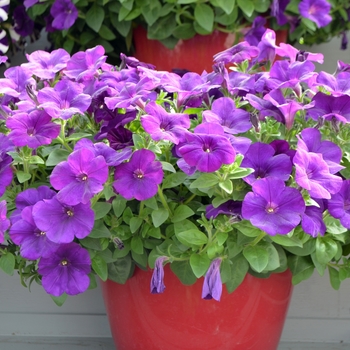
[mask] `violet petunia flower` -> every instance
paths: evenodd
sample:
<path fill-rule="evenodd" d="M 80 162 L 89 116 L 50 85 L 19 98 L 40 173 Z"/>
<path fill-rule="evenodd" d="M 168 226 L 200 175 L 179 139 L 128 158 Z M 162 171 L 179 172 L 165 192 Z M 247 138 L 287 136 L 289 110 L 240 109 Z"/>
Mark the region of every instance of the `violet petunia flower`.
<path fill-rule="evenodd" d="M 228 201 L 222 204 L 217 207 L 215 207 L 212 205 L 208 205 L 206 208 L 206 214 L 205 214 L 208 219 L 212 218 L 216 218 L 219 214 L 222 214 L 230 216 L 236 220 L 241 220 L 241 218 L 242 202 L 240 201 L 228 200 Z"/>
<path fill-rule="evenodd" d="M 316 84 L 325 88 L 329 91 L 331 92 L 332 96 L 341 96 L 345 94 L 350 95 L 350 72 L 342 72 L 338 74 L 335 76 L 331 74 L 321 71 L 318 75 L 316 79 Z"/>
<path fill-rule="evenodd" d="M 42 79 L 53 79 L 57 73 L 65 68 L 70 56 L 64 49 L 58 49 L 51 52 L 50 53 L 42 50 L 38 50 L 30 54 L 26 55 L 28 62 L 21 65 L 31 70 L 32 74 Z"/>
<path fill-rule="evenodd" d="M 324 235 L 326 231 L 326 226 L 323 220 L 323 205 L 322 207 L 312 206 L 306 206 L 305 212 L 302 216 L 301 226 L 304 232 L 312 236 L 312 237 L 316 237 L 319 235 Z"/>
<path fill-rule="evenodd" d="M 276 34 L 273 30 L 269 29 L 266 29 L 266 30 L 257 46 L 259 52 L 258 56 L 254 59 L 254 61 L 261 62 L 269 61 L 271 63 L 274 61 L 276 53 L 275 51 L 277 46 L 276 45 Z"/>
<path fill-rule="evenodd" d="M 14 9 L 13 16 L 14 24 L 13 28 L 15 32 L 21 36 L 26 37 L 24 36 L 29 36 L 33 33 L 34 27 L 34 22 L 28 15 L 23 5 L 19 5 Z"/>
<path fill-rule="evenodd" d="M 256 181 L 261 178 L 265 178 L 272 177 L 287 181 L 292 171 L 292 164 L 289 156 L 285 154 L 281 154 L 275 155 L 275 149 L 271 145 L 258 142 L 252 144 L 246 153 L 244 158 L 241 164 L 242 167 L 254 169 L 254 172 L 242 179 L 247 183 L 252 184 Z"/>
<path fill-rule="evenodd" d="M 95 157 L 94 153 L 87 149 L 80 149 L 70 154 L 67 160 L 60 163 L 54 168 L 50 177 L 50 184 L 57 190 L 59 190 L 57 197 L 60 202 L 70 205 L 76 205 L 80 203 L 87 204 L 93 196 L 103 190 L 103 186 L 108 178 L 108 167 L 103 156 Z"/>
<path fill-rule="evenodd" d="M 301 217 L 305 210 L 305 203 L 303 197 L 297 189 L 285 186 L 284 180 L 276 178 L 270 177 L 256 181 L 252 186 L 253 192 L 249 192 L 244 198 L 242 206 L 242 217 L 251 222 L 253 226 L 257 227 L 270 235 L 283 234 L 287 234 L 297 226 L 301 222 Z"/>
<path fill-rule="evenodd" d="M 210 123 L 212 122 L 221 124 L 225 132 L 232 134 L 237 134 L 245 132 L 249 130 L 252 126 L 249 113 L 242 109 L 236 108 L 234 101 L 228 97 L 221 97 L 213 102 L 211 110 L 207 110 L 203 112 L 203 121 Z"/>
<path fill-rule="evenodd" d="M 307 60 L 311 61 L 315 61 L 321 64 L 323 64 L 324 60 L 324 55 L 320 53 L 313 53 L 299 50 L 291 45 L 289 44 L 281 43 L 277 46 L 275 50 L 277 55 L 288 59 L 290 63 L 292 63 L 296 61 L 303 62 Z"/>
<path fill-rule="evenodd" d="M 343 227 L 350 229 L 350 180 L 344 180 L 342 184 L 341 188 L 338 193 L 332 195 L 328 202 L 328 208 L 329 212 L 334 218 L 339 219 Z"/>
<path fill-rule="evenodd" d="M 69 243 L 73 241 L 75 237 L 82 239 L 89 235 L 94 225 L 94 211 L 90 208 L 90 203 L 84 204 L 80 203 L 76 205 L 67 205 L 60 202 L 55 195 L 52 199 L 40 201 L 34 205 L 32 213 L 35 224 L 41 231 L 45 232 L 47 236 L 52 242 L 59 243 Z"/>
<path fill-rule="evenodd" d="M 3 200 L 1 201 L 0 202 L 0 242 L 1 244 L 4 240 L 4 234 L 6 230 L 10 227 L 10 222 L 7 218 L 7 211 L 6 202 L 7 201 Z"/>
<path fill-rule="evenodd" d="M 213 172 L 219 169 L 224 164 L 231 164 L 234 162 L 236 153 L 227 137 L 225 137 L 223 128 L 220 124 L 214 123 L 205 123 L 197 126 L 194 130 L 194 134 L 188 133 L 186 135 L 187 142 L 179 145 L 178 152 L 190 166 L 195 166 L 200 172 Z"/>
<path fill-rule="evenodd" d="M 213 59 L 215 63 L 220 62 L 222 62 L 226 64 L 229 63 L 240 63 L 246 60 L 250 60 L 251 58 L 255 57 L 259 54 L 259 50 L 257 47 L 251 46 L 250 46 L 248 42 L 241 42 L 223 51 L 216 54 L 215 54 Z"/>
<path fill-rule="evenodd" d="M 212 261 L 206 274 L 204 278 L 204 280 L 202 290 L 202 299 L 211 300 L 209 299 L 214 299 L 219 302 L 222 294 L 222 283 L 220 271 L 221 260 L 222 259 L 218 258 Z"/>
<path fill-rule="evenodd" d="M 50 12 L 53 18 L 52 26 L 56 29 L 61 30 L 70 29 L 68 28 L 72 27 L 78 17 L 78 11 L 76 7 L 71 0 L 56 0 L 51 7 Z"/>
<path fill-rule="evenodd" d="M 57 297 L 65 293 L 69 295 L 74 295 L 82 293 L 86 291 L 90 284 L 89 274 L 91 270 L 91 260 L 88 251 L 75 242 L 63 244 L 50 256 L 41 258 L 38 265 L 38 272 L 42 277 L 42 284 L 44 289 L 47 293 Z"/>
<path fill-rule="evenodd" d="M 153 294 L 158 294 L 163 293 L 165 289 L 164 280 L 164 267 L 163 265 L 164 261 L 168 260 L 168 257 L 164 256 L 161 256 L 157 258 L 155 262 L 155 266 L 153 272 L 150 285 L 150 292 Z"/>
<path fill-rule="evenodd" d="M 39 90 L 37 97 L 41 107 L 53 118 L 58 118 L 66 120 L 70 118 L 75 114 L 83 114 L 89 108 L 91 101 L 91 96 L 83 93 L 83 85 L 69 80 L 61 80 L 56 84 L 54 88 L 48 87 Z"/>
<path fill-rule="evenodd" d="M 6 125 L 10 130 L 9 137 L 15 145 L 20 147 L 27 146 L 33 149 L 35 149 L 42 145 L 48 145 L 60 134 L 60 125 L 53 123 L 50 116 L 44 111 L 39 109 L 31 112 L 29 114 L 25 113 L 19 113 L 7 119 Z"/>
<path fill-rule="evenodd" d="M 59 245 L 49 240 L 45 232 L 39 229 L 34 222 L 32 212 L 34 206 L 27 206 L 20 212 L 20 216 L 13 221 L 11 216 L 12 225 L 9 231 L 9 236 L 14 243 L 20 246 L 20 252 L 21 256 L 27 259 L 32 260 L 36 260 L 44 256 L 48 256 L 52 254 L 59 246 Z"/>
<path fill-rule="evenodd" d="M 155 154 L 151 151 L 146 149 L 142 149 L 134 152 L 129 162 L 121 164 L 115 168 L 115 180 L 113 184 L 115 191 L 128 200 L 134 198 L 140 201 L 148 199 L 154 196 L 158 190 L 158 185 L 162 182 L 164 174 L 163 172 L 161 163 L 155 159 Z"/>
<path fill-rule="evenodd" d="M 266 18 L 265 18 L 261 16 L 257 16 L 254 20 L 252 24 L 251 28 L 249 28 L 243 32 L 244 36 L 244 40 L 253 46 L 258 46 L 259 43 L 262 37 L 266 30 L 265 26 L 266 22 Z"/>
<path fill-rule="evenodd" d="M 146 107 L 145 110 L 147 114 L 141 116 L 141 123 L 146 132 L 150 135 L 152 139 L 156 141 L 163 140 L 168 140 L 176 144 L 177 144 L 184 139 L 184 134 L 190 126 L 190 120 L 188 114 L 180 113 L 169 113 L 163 108 L 159 105 L 154 102 L 149 102 Z"/>
<path fill-rule="evenodd" d="M 307 152 L 301 149 L 298 149 L 293 159 L 296 171 L 295 176 L 295 180 L 299 186 L 306 189 L 312 198 L 326 199 L 330 199 L 332 194 L 338 193 L 342 185 L 342 181 L 341 177 L 331 174 L 327 164 L 324 160 L 322 154 L 310 152 Z"/>
<path fill-rule="evenodd" d="M 332 20 L 330 13 L 331 9 L 331 6 L 329 2 L 325 0 L 301 0 L 298 7 L 301 16 L 315 22 L 318 28 L 324 27 L 328 25 Z"/>
<path fill-rule="evenodd" d="M 288 20 L 284 12 L 290 2 L 290 0 L 273 0 L 272 4 L 271 5 L 271 13 L 272 17 L 276 18 L 277 22 L 278 25 L 281 26 L 285 25 L 288 21 Z"/>

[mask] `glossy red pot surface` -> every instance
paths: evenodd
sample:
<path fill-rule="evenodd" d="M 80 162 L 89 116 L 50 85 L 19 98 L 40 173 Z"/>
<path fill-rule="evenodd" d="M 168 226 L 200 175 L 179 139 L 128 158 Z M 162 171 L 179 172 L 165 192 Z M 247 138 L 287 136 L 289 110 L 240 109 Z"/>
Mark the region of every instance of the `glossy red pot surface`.
<path fill-rule="evenodd" d="M 102 282 L 103 295 L 114 341 L 117 350 L 129 350 L 133 349 L 146 350 L 276 350 L 280 339 L 292 293 L 291 275 L 289 271 L 279 274 L 273 274 L 269 279 L 261 279 L 248 275 L 240 286 L 233 293 L 228 294 L 224 286 L 221 302 L 200 299 L 203 279 L 198 280 L 194 285 L 184 286 L 166 265 L 164 280 L 166 287 L 164 294 L 150 294 L 151 271 L 136 270 L 134 275 L 124 286 L 111 281 Z"/>

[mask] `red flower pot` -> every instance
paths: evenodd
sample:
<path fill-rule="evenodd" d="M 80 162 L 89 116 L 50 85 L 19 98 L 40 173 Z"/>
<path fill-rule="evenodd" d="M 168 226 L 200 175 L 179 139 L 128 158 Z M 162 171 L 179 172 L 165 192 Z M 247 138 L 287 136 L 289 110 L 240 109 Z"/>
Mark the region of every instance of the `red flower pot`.
<path fill-rule="evenodd" d="M 184 286 L 166 265 L 165 270 L 165 279 L 166 291 L 162 294 L 150 294 L 151 271 L 136 270 L 134 275 L 124 286 L 111 281 L 103 282 L 102 287 L 104 299 L 114 341 L 117 349 L 122 350 L 140 349 L 147 350 L 197 350 L 201 349 L 224 350 L 276 350 L 279 342 L 292 293 L 291 276 L 290 270 L 279 274 L 273 274 L 269 279 L 261 279 L 248 275 L 240 286 L 233 293 L 228 294 L 224 286 L 221 302 L 200 299 L 203 279 L 199 279 L 194 285 Z"/>
<path fill-rule="evenodd" d="M 235 41 L 235 34 L 231 33 L 224 33 L 216 30 L 212 34 L 203 36 L 199 35 L 187 40 L 179 40 L 174 49 L 169 49 L 160 42 L 156 40 L 151 40 L 147 39 L 147 32 L 143 27 L 139 26 L 134 30 L 133 35 L 135 51 L 134 56 L 141 61 L 155 65 L 157 70 L 161 70 L 172 71 L 172 69 L 184 69 L 201 74 L 205 70 L 211 73 L 213 62 L 213 56 L 217 53 L 227 49 L 233 45 Z M 281 42 L 286 42 L 287 36 L 287 31 L 278 31 L 276 34 L 276 41 L 278 45 Z"/>

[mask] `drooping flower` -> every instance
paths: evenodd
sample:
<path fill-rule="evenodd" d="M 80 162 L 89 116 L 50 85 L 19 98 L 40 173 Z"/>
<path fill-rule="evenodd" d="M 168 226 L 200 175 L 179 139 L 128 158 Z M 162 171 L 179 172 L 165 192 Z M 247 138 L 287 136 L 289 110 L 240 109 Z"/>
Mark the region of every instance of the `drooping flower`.
<path fill-rule="evenodd" d="M 236 220 L 241 220 L 241 218 L 242 202 L 240 201 L 228 200 L 228 201 L 222 204 L 217 207 L 215 207 L 212 205 L 208 205 L 206 208 L 206 214 L 205 214 L 208 219 L 212 218 L 216 218 L 219 214 L 222 214 L 231 216 Z"/>
<path fill-rule="evenodd" d="M 342 181 L 341 177 L 331 174 L 327 163 L 323 160 L 322 154 L 304 151 L 298 149 L 293 159 L 296 171 L 295 176 L 295 180 L 301 187 L 306 189 L 312 198 L 330 199 L 332 194 L 338 193 L 342 185 Z"/>
<path fill-rule="evenodd" d="M 325 0 L 301 0 L 298 7 L 300 13 L 302 17 L 306 18 L 316 23 L 317 27 L 319 28 L 327 26 L 332 20 L 330 13 L 331 9 L 331 6 L 329 2 Z"/>
<path fill-rule="evenodd" d="M 29 113 L 19 113 L 11 117 L 7 120 L 6 125 L 10 130 L 9 137 L 15 145 L 20 147 L 25 146 L 35 149 L 42 145 L 48 145 L 59 135 L 60 129 L 60 125 L 53 123 L 50 116 L 45 111 L 37 109 Z"/>
<path fill-rule="evenodd" d="M 212 261 L 207 272 L 205 276 L 203 285 L 202 290 L 202 299 L 208 299 L 206 300 L 215 299 L 216 301 L 220 301 L 222 292 L 222 283 L 220 271 L 221 260 L 222 259 L 218 258 Z"/>
<path fill-rule="evenodd" d="M 4 239 L 4 235 L 5 231 L 9 228 L 10 224 L 10 222 L 7 218 L 6 213 L 7 215 L 7 209 L 6 202 L 7 201 L 4 200 L 0 201 L 0 243 L 2 243 Z"/>
<path fill-rule="evenodd" d="M 290 2 L 290 0 L 273 0 L 272 4 L 271 5 L 271 14 L 275 19 L 276 17 L 277 23 L 280 27 L 281 26 L 285 25 L 288 21 L 288 20 L 284 12 L 286 9 L 286 8 Z"/>
<path fill-rule="evenodd" d="M 305 212 L 302 216 L 301 226 L 304 232 L 312 236 L 312 237 L 316 237 L 319 235 L 324 235 L 326 231 L 326 226 L 323 220 L 323 216 L 324 208 L 322 201 L 318 201 L 319 207 L 313 205 L 311 206 L 306 206 Z"/>
<path fill-rule="evenodd" d="M 90 208 L 90 203 L 84 204 L 80 203 L 76 205 L 67 205 L 60 202 L 55 195 L 52 199 L 40 201 L 33 206 L 33 211 L 32 213 L 35 224 L 41 231 L 45 232 L 47 236 L 52 242 L 59 243 L 69 243 L 73 241 L 75 237 L 82 239 L 89 235 L 94 225 L 94 211 Z"/>
<path fill-rule="evenodd" d="M 164 256 L 161 256 L 157 258 L 155 262 L 155 266 L 153 272 L 150 285 L 150 292 L 153 294 L 158 294 L 163 293 L 165 289 L 164 280 L 164 267 L 163 265 L 164 261 L 168 260 L 168 257 Z"/>
<path fill-rule="evenodd" d="M 328 209 L 330 214 L 337 219 L 339 219 L 341 224 L 346 228 L 350 229 L 350 180 L 344 180 L 341 188 L 338 193 L 332 195 L 328 202 Z"/>
<path fill-rule="evenodd" d="M 65 293 L 69 295 L 74 295 L 82 293 L 88 289 L 90 282 L 88 275 L 91 270 L 91 260 L 88 251 L 81 247 L 78 243 L 73 242 L 71 243 L 63 244 L 53 253 L 50 256 L 41 258 L 38 265 L 38 272 L 42 277 L 42 283 L 43 287 L 47 293 L 57 297 Z"/>
<path fill-rule="evenodd" d="M 113 184 L 115 191 L 125 198 L 130 199 L 134 198 L 140 201 L 148 199 L 154 196 L 158 190 L 158 185 L 162 182 L 164 174 L 163 172 L 161 163 L 155 159 L 155 154 L 151 151 L 146 149 L 142 149 L 134 152 L 129 162 L 121 164 L 115 168 L 115 180 Z"/>
<path fill-rule="evenodd" d="M 278 178 L 284 181 L 288 180 L 292 170 L 292 164 L 289 156 L 285 154 L 281 154 L 275 155 L 275 149 L 270 145 L 258 142 L 252 144 L 246 153 L 241 165 L 243 167 L 249 168 L 253 168 L 254 172 L 243 179 L 245 181 L 250 184 L 252 184 L 257 180 L 261 178 L 266 178 L 271 177 Z"/>
<path fill-rule="evenodd" d="M 108 167 L 103 156 L 95 157 L 94 153 L 87 149 L 80 149 L 70 154 L 67 160 L 60 163 L 54 168 L 50 177 L 50 184 L 57 190 L 59 190 L 57 197 L 60 202 L 70 205 L 76 205 L 80 203 L 87 204 L 92 197 L 103 189 L 103 184 L 107 181 L 108 175 Z"/>
<path fill-rule="evenodd" d="M 37 98 L 40 103 L 40 107 L 44 109 L 52 118 L 60 118 L 66 120 L 70 118 L 75 114 L 84 114 L 90 105 L 91 101 L 91 96 L 83 93 L 83 85 L 78 83 L 71 82 L 70 80 L 61 80 L 56 84 L 54 88 L 48 87 L 39 90 Z"/>
<path fill-rule="evenodd" d="M 297 226 L 301 220 L 301 216 L 305 210 L 305 203 L 303 197 L 297 189 L 286 186 L 283 180 L 272 177 L 268 177 L 254 182 L 252 186 L 253 192 L 249 192 L 244 198 L 242 206 L 242 214 L 243 218 L 250 221 L 252 225 L 261 229 L 270 235 L 283 234 L 287 234 Z"/>
<path fill-rule="evenodd" d="M 276 53 L 275 51 L 276 47 L 276 34 L 273 30 L 269 29 L 266 29 L 266 30 L 257 46 L 258 50 L 259 48 L 259 53 L 255 59 L 257 62 L 265 62 L 267 61 L 272 63 L 274 61 Z"/>
<path fill-rule="evenodd" d="M 150 134 L 151 138 L 156 141 L 163 140 L 168 140 L 176 144 L 178 144 L 180 140 L 184 139 L 184 134 L 190 126 L 190 120 L 188 114 L 180 113 L 169 113 L 163 108 L 154 102 L 149 102 L 146 107 L 145 110 L 147 114 L 141 116 L 141 123 L 146 132 Z"/>
<path fill-rule="evenodd" d="M 224 164 L 230 164 L 234 162 L 235 156 L 235 151 L 229 141 L 224 135 L 224 130 L 222 126 L 216 123 L 205 123 L 197 126 L 194 130 L 195 134 L 187 133 L 186 137 L 187 142 L 179 147 L 178 152 L 190 166 L 195 166 L 199 171 L 206 172 L 213 172 L 219 169 Z"/>
<path fill-rule="evenodd" d="M 50 13 L 53 18 L 52 26 L 58 30 L 62 30 L 69 29 L 75 22 L 78 16 L 78 11 L 76 7 L 71 0 L 55 0 L 54 4 L 51 6 Z"/>
<path fill-rule="evenodd" d="M 261 16 L 256 16 L 252 24 L 251 28 L 250 28 L 245 31 L 244 29 L 244 40 L 253 46 L 257 46 L 266 30 L 265 26 L 266 22 L 266 18 L 265 18 Z"/>

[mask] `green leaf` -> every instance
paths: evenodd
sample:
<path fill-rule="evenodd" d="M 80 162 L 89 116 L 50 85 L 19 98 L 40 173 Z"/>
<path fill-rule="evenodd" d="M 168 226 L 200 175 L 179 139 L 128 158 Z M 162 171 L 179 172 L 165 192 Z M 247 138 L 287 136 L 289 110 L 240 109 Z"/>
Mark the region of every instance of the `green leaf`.
<path fill-rule="evenodd" d="M 268 254 L 268 263 L 265 269 L 267 271 L 273 271 L 279 268 L 280 266 L 280 261 L 279 254 L 277 250 L 273 244 L 266 242 L 262 242 L 259 244 L 265 248 Z"/>
<path fill-rule="evenodd" d="M 142 218 L 138 217 L 132 217 L 130 220 L 129 224 L 131 233 L 135 233 L 138 230 L 142 223 L 143 222 Z"/>
<path fill-rule="evenodd" d="M 17 171 L 16 174 L 17 178 L 20 183 L 23 183 L 31 179 L 31 174 L 23 172 L 24 171 Z"/>
<path fill-rule="evenodd" d="M 95 214 L 95 220 L 97 220 L 101 218 L 104 218 L 109 212 L 112 207 L 112 206 L 110 203 L 106 202 L 96 202 L 92 209 L 94 210 Z"/>
<path fill-rule="evenodd" d="M 295 285 L 309 278 L 310 278 L 313 273 L 314 269 L 314 266 L 310 257 L 308 256 L 297 256 L 293 255 L 288 257 L 288 266 L 290 269 L 293 275 L 292 279 L 292 283 Z"/>
<path fill-rule="evenodd" d="M 127 37 L 130 32 L 132 24 L 132 21 L 119 21 L 117 16 L 111 16 L 110 19 L 113 26 L 123 37 Z"/>
<path fill-rule="evenodd" d="M 262 13 L 263 13 L 267 12 L 271 4 L 271 1 L 269 0 L 253 0 L 253 3 L 255 11 Z"/>
<path fill-rule="evenodd" d="M 116 39 L 116 36 L 111 29 L 107 27 L 108 26 L 102 24 L 102 25 L 98 33 L 104 39 L 109 41 L 112 40 Z"/>
<path fill-rule="evenodd" d="M 172 222 L 174 223 L 182 221 L 187 218 L 193 215 L 194 213 L 194 212 L 191 208 L 186 205 L 180 205 L 175 209 L 173 217 L 171 219 Z"/>
<path fill-rule="evenodd" d="M 195 180 L 191 183 L 190 188 L 208 188 L 216 185 L 219 183 L 219 179 L 218 176 L 212 173 L 203 173 Z"/>
<path fill-rule="evenodd" d="M 98 6 L 96 3 L 87 11 L 85 18 L 85 20 L 88 26 L 96 32 L 98 33 L 100 31 L 103 21 L 105 17 L 105 13 L 103 7 Z"/>
<path fill-rule="evenodd" d="M 57 306 L 62 306 L 66 300 L 68 295 L 65 293 L 64 293 L 58 297 L 51 295 L 50 296 L 54 302 Z"/>
<path fill-rule="evenodd" d="M 172 173 L 176 173 L 176 171 L 172 164 L 167 162 L 162 161 L 161 163 L 162 165 L 162 169 L 166 171 L 168 171 Z"/>
<path fill-rule="evenodd" d="M 334 268 L 330 266 L 328 266 L 328 268 L 330 280 L 331 285 L 335 290 L 339 290 L 341 282 L 339 276 L 339 271 Z"/>
<path fill-rule="evenodd" d="M 233 184 L 231 180 L 227 179 L 225 181 L 221 182 L 219 182 L 219 187 L 223 189 L 223 190 L 229 194 L 231 194 L 233 191 Z"/>
<path fill-rule="evenodd" d="M 29 160 L 29 163 L 32 164 L 45 164 L 44 160 L 41 157 L 37 156 L 31 156 Z"/>
<path fill-rule="evenodd" d="M 207 243 L 208 241 L 208 237 L 202 232 L 197 229 L 191 229 L 186 231 L 176 232 L 175 234 L 179 241 L 186 246 L 196 248 Z"/>
<path fill-rule="evenodd" d="M 0 259 L 0 269 L 4 271 L 5 273 L 9 275 L 13 275 L 15 266 L 15 256 L 11 253 L 7 252 L 7 253 L 1 256 Z"/>
<path fill-rule="evenodd" d="M 214 18 L 214 12 L 212 8 L 210 6 L 203 3 L 197 3 L 195 7 L 194 14 L 195 19 L 201 27 L 210 32 L 213 30 Z"/>
<path fill-rule="evenodd" d="M 254 172 L 254 169 L 250 168 L 237 168 L 233 170 L 232 170 L 228 176 L 228 178 L 233 179 L 240 179 L 245 177 Z"/>
<path fill-rule="evenodd" d="M 235 258 L 231 259 L 231 275 L 230 279 L 226 282 L 226 287 L 229 293 L 232 293 L 243 281 L 249 269 L 249 264 L 242 254 L 238 254 Z"/>
<path fill-rule="evenodd" d="M 302 248 L 300 247 L 294 246 L 296 247 L 288 246 L 284 246 L 285 250 L 289 251 L 290 252 L 295 255 L 300 256 L 308 256 L 312 254 L 315 250 L 316 249 L 315 247 L 316 243 L 314 239 L 312 239 L 304 243 Z"/>
<path fill-rule="evenodd" d="M 254 11 L 254 5 L 252 1 L 253 0 L 237 0 L 238 7 L 242 10 L 242 12 L 246 14 L 249 17 L 251 17 Z"/>
<path fill-rule="evenodd" d="M 314 264 L 316 269 L 320 276 L 323 276 L 325 271 L 327 267 L 327 265 L 325 264 L 321 264 L 318 260 L 316 256 L 316 252 L 314 252 L 311 254 L 311 258 L 313 263 Z"/>
<path fill-rule="evenodd" d="M 158 209 L 158 205 L 156 200 L 155 197 L 152 197 L 144 201 L 143 202 L 145 206 L 154 210 L 157 210 Z"/>
<path fill-rule="evenodd" d="M 332 217 L 333 216 L 327 215 L 324 220 L 327 230 L 328 233 L 334 234 L 336 234 L 334 235 L 343 233 L 347 231 L 347 229 L 342 226 L 339 220 Z"/>
<path fill-rule="evenodd" d="M 282 246 L 300 247 L 301 249 L 303 246 L 303 244 L 299 238 L 295 237 L 291 237 L 284 235 L 276 235 L 274 236 L 270 236 L 270 239 L 274 242 Z"/>
<path fill-rule="evenodd" d="M 94 226 L 92 230 L 89 235 L 90 238 L 108 238 L 112 235 L 111 234 L 109 230 L 105 225 L 102 219 L 97 221 L 95 221 Z"/>
<path fill-rule="evenodd" d="M 169 217 L 169 213 L 167 209 L 163 208 L 159 208 L 159 209 L 153 211 L 151 215 L 153 224 L 156 227 L 158 227 L 162 225 L 168 218 Z"/>
<path fill-rule="evenodd" d="M 161 237 L 161 231 L 159 227 L 155 228 L 157 227 L 153 227 L 147 231 L 147 234 L 148 236 L 160 239 Z"/>
<path fill-rule="evenodd" d="M 101 280 L 106 281 L 108 276 L 108 269 L 107 264 L 104 259 L 100 256 L 99 255 L 95 255 L 92 259 L 92 267 L 95 272 L 100 278 Z"/>
<path fill-rule="evenodd" d="M 244 221 L 239 222 L 234 225 L 235 228 L 246 236 L 249 237 L 255 237 L 259 236 L 262 232 L 262 231 L 251 224 L 250 221 L 246 220 L 242 220 Z"/>
<path fill-rule="evenodd" d="M 338 245 L 337 244 L 332 238 L 328 237 L 322 237 L 318 236 L 316 240 L 316 257 L 318 261 L 322 264 L 326 264 L 332 260 L 337 253 L 338 249 Z"/>
<path fill-rule="evenodd" d="M 171 263 L 170 267 L 171 269 L 184 285 L 189 285 L 194 284 L 197 280 L 196 276 L 194 274 L 190 265 L 189 261 L 176 261 Z"/>
<path fill-rule="evenodd" d="M 153 4 L 145 4 L 141 9 L 142 14 L 145 19 L 146 23 L 150 26 L 152 25 L 159 19 L 160 15 L 161 6 L 158 1 L 153 0 Z M 156 6 L 151 6 L 154 5 Z"/>
<path fill-rule="evenodd" d="M 128 278 L 132 276 L 134 269 L 134 265 L 130 256 L 131 255 L 126 255 L 125 257 L 121 258 L 116 261 L 112 263 L 108 264 L 108 279 L 109 279 L 115 282 L 124 284 L 127 280 Z"/>
<path fill-rule="evenodd" d="M 179 25 L 175 28 L 173 32 L 173 36 L 178 39 L 181 39 L 186 40 L 192 38 L 196 33 L 196 31 L 195 31 L 192 23 L 185 23 L 180 25 Z"/>
<path fill-rule="evenodd" d="M 113 200 L 112 204 L 113 210 L 116 217 L 120 217 L 123 213 L 126 207 L 127 200 L 119 195 Z"/>
<path fill-rule="evenodd" d="M 142 254 L 138 254 L 133 251 L 131 252 L 132 258 L 138 265 L 139 266 L 145 269 L 147 268 L 147 258 L 148 260 L 147 252 L 144 250 Z"/>
<path fill-rule="evenodd" d="M 249 263 L 252 268 L 253 269 L 258 272 L 262 272 L 267 266 L 268 265 L 269 255 L 265 248 L 258 245 L 253 246 L 249 245 L 243 249 L 243 254 L 246 259 Z"/>
<path fill-rule="evenodd" d="M 186 180 L 187 176 L 187 174 L 180 172 L 175 172 L 177 173 L 172 173 L 165 177 L 165 178 L 162 184 L 162 189 L 172 188 L 177 186 L 181 184 Z"/>
<path fill-rule="evenodd" d="M 154 25 L 148 27 L 147 35 L 148 39 L 161 40 L 165 39 L 171 36 L 173 31 L 176 27 L 176 23 L 173 19 L 173 18 L 172 14 L 168 14 L 170 15 L 161 18 L 153 24 Z"/>
<path fill-rule="evenodd" d="M 138 254 L 143 254 L 144 250 L 142 239 L 138 236 L 133 236 L 131 240 L 131 250 Z"/>
<path fill-rule="evenodd" d="M 194 275 L 198 278 L 202 277 L 207 271 L 210 265 L 210 260 L 207 255 L 193 254 L 192 254 L 190 258 L 190 264 L 193 271 Z"/>
<path fill-rule="evenodd" d="M 229 0 L 231 1 L 223 0 L 217 0 L 217 6 L 218 6 L 224 10 L 227 15 L 231 14 L 232 10 L 233 11 L 235 4 L 235 0 Z"/>
<path fill-rule="evenodd" d="M 316 31 L 317 28 L 316 23 L 307 18 L 304 18 L 304 16 L 301 20 L 302 24 L 304 25 L 312 32 Z"/>
<path fill-rule="evenodd" d="M 46 166 L 55 166 L 59 163 L 63 161 L 66 161 L 70 153 L 69 151 L 62 149 L 56 149 L 50 153 L 46 161 Z"/>

